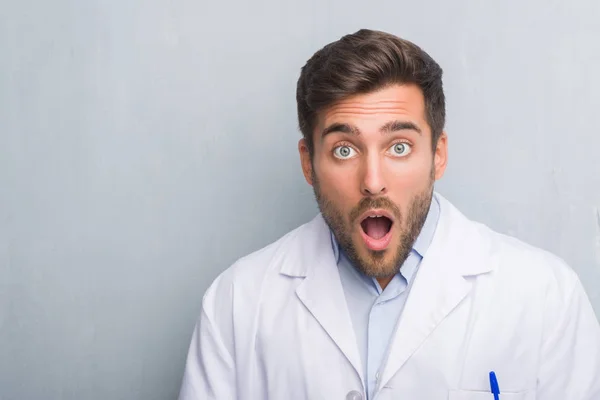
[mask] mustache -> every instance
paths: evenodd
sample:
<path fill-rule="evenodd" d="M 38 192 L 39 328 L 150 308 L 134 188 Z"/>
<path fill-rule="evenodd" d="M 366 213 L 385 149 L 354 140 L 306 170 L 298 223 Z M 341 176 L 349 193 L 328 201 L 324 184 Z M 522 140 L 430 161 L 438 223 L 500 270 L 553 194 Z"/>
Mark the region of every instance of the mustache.
<path fill-rule="evenodd" d="M 352 209 L 349 216 L 351 223 L 355 223 L 361 214 L 371 209 L 384 209 L 392 213 L 397 221 L 399 221 L 403 218 L 400 210 L 397 205 L 388 198 L 385 197 L 375 198 L 364 197 L 357 206 Z"/>

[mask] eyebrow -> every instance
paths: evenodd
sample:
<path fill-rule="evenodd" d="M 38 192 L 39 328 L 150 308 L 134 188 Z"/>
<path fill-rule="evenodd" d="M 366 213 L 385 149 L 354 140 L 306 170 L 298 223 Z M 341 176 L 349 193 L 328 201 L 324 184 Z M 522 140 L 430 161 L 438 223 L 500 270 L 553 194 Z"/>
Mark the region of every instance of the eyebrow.
<path fill-rule="evenodd" d="M 411 130 L 417 132 L 418 134 L 422 134 L 422 130 L 415 124 L 413 122 L 405 121 L 394 120 L 387 123 L 380 128 L 380 133 L 391 133 L 399 131 L 407 130 Z M 349 134 L 355 136 L 361 135 L 360 130 L 355 126 L 350 124 L 344 123 L 335 123 L 325 128 L 322 132 L 321 137 L 323 138 L 327 135 L 331 133 L 340 133 Z"/>

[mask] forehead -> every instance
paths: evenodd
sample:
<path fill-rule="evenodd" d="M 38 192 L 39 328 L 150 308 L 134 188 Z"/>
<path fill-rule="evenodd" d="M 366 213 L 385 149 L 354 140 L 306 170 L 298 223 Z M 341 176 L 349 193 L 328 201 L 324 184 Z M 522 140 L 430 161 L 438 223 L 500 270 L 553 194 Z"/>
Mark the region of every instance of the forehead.
<path fill-rule="evenodd" d="M 355 95 L 341 100 L 326 108 L 319 114 L 317 132 L 334 123 L 351 123 L 368 131 L 371 125 L 378 126 L 392 119 L 403 120 L 413 122 L 424 131 L 428 131 L 428 125 L 426 121 L 424 98 L 421 90 L 417 85 L 409 84 L 405 85 L 392 85 L 371 93 Z"/>

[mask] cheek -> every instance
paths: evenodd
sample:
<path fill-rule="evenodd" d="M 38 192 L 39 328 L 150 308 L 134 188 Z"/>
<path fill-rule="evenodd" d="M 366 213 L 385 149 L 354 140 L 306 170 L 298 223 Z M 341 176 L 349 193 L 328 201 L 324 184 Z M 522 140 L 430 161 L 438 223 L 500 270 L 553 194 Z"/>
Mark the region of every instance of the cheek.
<path fill-rule="evenodd" d="M 429 184 L 433 167 L 431 163 L 426 160 L 416 160 L 413 162 L 410 161 L 403 163 L 396 162 L 390 163 L 389 170 L 389 183 L 393 188 L 397 188 L 410 193 L 418 191 Z"/>
<path fill-rule="evenodd" d="M 356 189 L 356 179 L 347 171 L 340 171 L 330 167 L 326 172 L 321 174 L 323 180 L 320 182 L 322 191 L 327 194 L 329 198 L 339 204 L 343 204 L 349 200 L 355 198 L 357 193 L 360 194 L 360 191 Z"/>
<path fill-rule="evenodd" d="M 348 168 L 349 166 L 332 165 L 332 162 L 326 162 L 315 166 L 321 192 L 325 196 L 331 201 L 335 203 L 340 209 L 346 210 L 354 206 L 360 199 L 360 186 L 357 179 L 356 173 L 353 168 Z"/>

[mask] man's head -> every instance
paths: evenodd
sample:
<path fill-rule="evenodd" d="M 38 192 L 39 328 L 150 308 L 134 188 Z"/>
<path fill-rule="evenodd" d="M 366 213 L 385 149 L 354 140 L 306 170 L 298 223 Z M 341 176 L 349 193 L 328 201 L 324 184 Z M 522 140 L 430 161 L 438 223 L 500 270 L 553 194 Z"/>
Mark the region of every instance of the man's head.
<path fill-rule="evenodd" d="M 298 119 L 303 136 L 299 143 L 303 172 L 308 183 L 313 186 L 320 210 L 342 248 L 357 268 L 369 275 L 385 280 L 395 274 L 408 255 L 425 221 L 432 198 L 434 181 L 444 174 L 447 154 L 447 137 L 443 131 L 445 120 L 445 100 L 442 85 L 442 70 L 432 58 L 414 44 L 383 32 L 361 30 L 326 46 L 313 55 L 302 69 L 297 88 Z"/>

